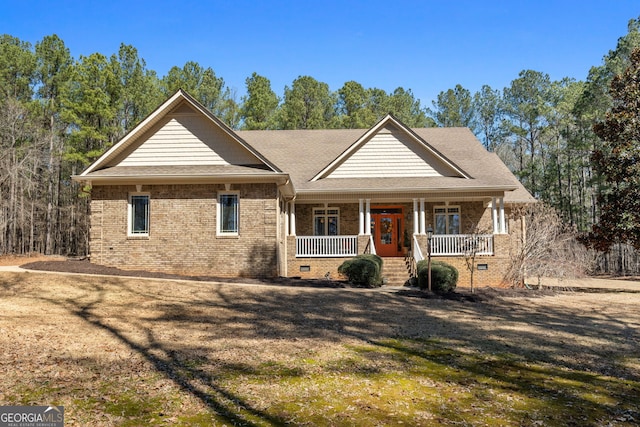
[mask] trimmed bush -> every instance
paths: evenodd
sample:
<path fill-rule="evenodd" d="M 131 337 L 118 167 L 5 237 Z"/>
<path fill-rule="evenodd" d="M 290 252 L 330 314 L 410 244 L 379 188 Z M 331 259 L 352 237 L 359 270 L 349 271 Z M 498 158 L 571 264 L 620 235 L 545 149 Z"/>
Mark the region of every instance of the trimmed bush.
<path fill-rule="evenodd" d="M 442 261 L 431 261 L 431 288 L 434 293 L 443 293 L 452 292 L 456 287 L 458 279 L 458 270 L 451 265 Z M 418 286 L 422 289 L 428 289 L 428 260 L 423 260 L 417 263 Z"/>
<path fill-rule="evenodd" d="M 357 286 L 372 287 L 381 286 L 383 282 L 381 274 L 383 261 L 379 256 L 371 254 L 363 254 L 346 261 L 338 267 L 338 272 L 346 276 L 349 282 Z"/>

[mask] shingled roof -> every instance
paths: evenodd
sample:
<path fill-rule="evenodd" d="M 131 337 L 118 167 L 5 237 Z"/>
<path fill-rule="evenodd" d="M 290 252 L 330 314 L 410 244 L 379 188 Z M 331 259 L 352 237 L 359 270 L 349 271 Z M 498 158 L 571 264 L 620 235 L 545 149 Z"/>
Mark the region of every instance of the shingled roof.
<path fill-rule="evenodd" d="M 90 181 L 94 184 L 134 183 L 183 183 L 228 181 L 241 182 L 277 182 L 288 196 L 303 199 L 327 195 L 387 197 L 438 193 L 452 197 L 488 197 L 505 195 L 505 203 L 529 203 L 535 201 L 495 153 L 488 153 L 468 128 L 428 128 L 410 129 L 390 114 L 368 129 L 233 131 L 186 93 L 180 90 L 170 98 L 81 174 L 72 178 L 79 181 Z M 157 162 L 152 154 L 147 154 L 147 161 L 140 164 L 126 161 L 131 153 L 148 139 L 172 117 L 178 117 L 182 110 L 203 119 L 196 130 L 189 128 L 189 121 L 182 124 L 181 130 L 199 133 L 193 138 L 197 143 L 201 154 L 195 153 L 186 163 L 172 162 L 170 157 L 159 157 Z M 217 135 L 214 142 L 245 154 L 235 157 L 235 163 L 221 159 L 218 165 L 203 161 L 209 150 L 218 150 L 207 141 L 208 135 Z M 392 142 L 387 152 L 374 152 L 375 143 L 368 143 L 386 133 Z M 395 157 L 400 150 L 404 152 L 418 169 L 416 173 L 403 173 L 404 164 Z M 155 143 L 155 148 L 171 144 L 174 153 L 179 156 L 179 140 L 173 140 L 173 134 L 165 133 L 163 140 Z M 353 164 L 361 161 L 365 151 L 371 160 L 367 173 L 353 173 Z M 243 163 L 237 159 L 250 159 L 252 164 Z"/>
<path fill-rule="evenodd" d="M 363 129 L 243 131 L 236 132 L 240 137 L 272 161 L 279 169 L 288 173 L 298 194 L 340 192 L 388 192 L 449 192 L 506 191 L 505 201 L 509 203 L 528 203 L 536 201 L 508 169 L 496 154 L 487 151 L 468 128 L 419 128 L 410 130 L 435 151 L 442 154 L 455 165 L 465 172 L 465 176 L 343 178 L 337 179 L 327 178 L 312 180 L 318 173 L 343 153 L 368 130 Z"/>

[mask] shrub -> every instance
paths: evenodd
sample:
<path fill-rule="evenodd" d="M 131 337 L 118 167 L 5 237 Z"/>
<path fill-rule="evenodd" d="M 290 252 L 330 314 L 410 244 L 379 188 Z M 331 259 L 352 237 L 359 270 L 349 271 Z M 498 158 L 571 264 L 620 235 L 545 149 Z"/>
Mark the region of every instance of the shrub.
<path fill-rule="evenodd" d="M 431 261 L 431 287 L 433 292 L 438 293 L 443 293 L 452 292 L 456 287 L 458 279 L 458 270 L 450 264 L 440 261 Z M 417 263 L 418 286 L 422 289 L 428 289 L 428 260 L 423 260 Z"/>
<path fill-rule="evenodd" d="M 379 256 L 371 254 L 363 254 L 346 261 L 338 267 L 338 273 L 345 275 L 350 283 L 359 286 L 374 287 L 383 285 L 381 273 L 383 260 Z"/>

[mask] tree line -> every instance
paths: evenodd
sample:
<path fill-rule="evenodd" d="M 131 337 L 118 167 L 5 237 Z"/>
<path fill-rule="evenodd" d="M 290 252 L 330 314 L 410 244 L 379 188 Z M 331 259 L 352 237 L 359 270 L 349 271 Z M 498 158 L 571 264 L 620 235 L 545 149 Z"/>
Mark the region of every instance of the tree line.
<path fill-rule="evenodd" d="M 117 52 L 108 57 L 100 53 L 74 58 L 62 40 L 56 35 L 47 36 L 33 45 L 10 35 L 0 35 L 0 253 L 86 254 L 88 250 L 88 197 L 69 176 L 79 173 L 179 88 L 184 89 L 234 129 L 285 129 L 368 128 L 389 112 L 411 127 L 450 126 L 468 126 L 490 151 L 496 152 L 533 195 L 556 209 L 567 225 L 580 232 L 589 232 L 601 215 L 603 195 L 610 187 L 602 169 L 594 165 L 593 153 L 603 146 L 602 140 L 594 131 L 594 124 L 603 121 L 613 105 L 609 87 L 613 79 L 629 66 L 632 51 L 640 45 L 640 18 L 630 20 L 627 34 L 618 39 L 614 49 L 604 54 L 602 64 L 592 67 L 584 81 L 566 78 L 555 81 L 542 71 L 524 70 L 506 87 L 499 89 L 485 85 L 475 94 L 460 85 L 441 92 L 430 106 L 423 106 L 410 89 L 399 87 L 391 92 L 376 88 L 367 88 L 355 81 L 349 81 L 336 90 L 310 76 L 301 76 L 285 87 L 281 97 L 274 91 L 268 78 L 254 73 L 246 79 L 246 93 L 240 97 L 210 68 L 193 61 L 172 68 L 162 77 L 148 68 L 135 47 L 123 43 Z"/>

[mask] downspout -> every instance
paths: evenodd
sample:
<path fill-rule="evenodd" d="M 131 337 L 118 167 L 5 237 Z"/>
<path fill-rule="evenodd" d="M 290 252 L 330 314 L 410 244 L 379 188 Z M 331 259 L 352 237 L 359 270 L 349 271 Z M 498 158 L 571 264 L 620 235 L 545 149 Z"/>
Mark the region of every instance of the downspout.
<path fill-rule="evenodd" d="M 283 277 L 289 277 L 288 268 L 288 240 L 290 233 L 290 227 L 289 223 L 290 219 L 290 202 L 295 201 L 296 197 L 295 195 L 288 199 L 284 198 L 285 206 L 285 220 L 287 224 L 286 228 L 288 231 L 285 235 L 283 240 L 284 242 L 284 259 L 282 263 L 284 272 Z"/>

